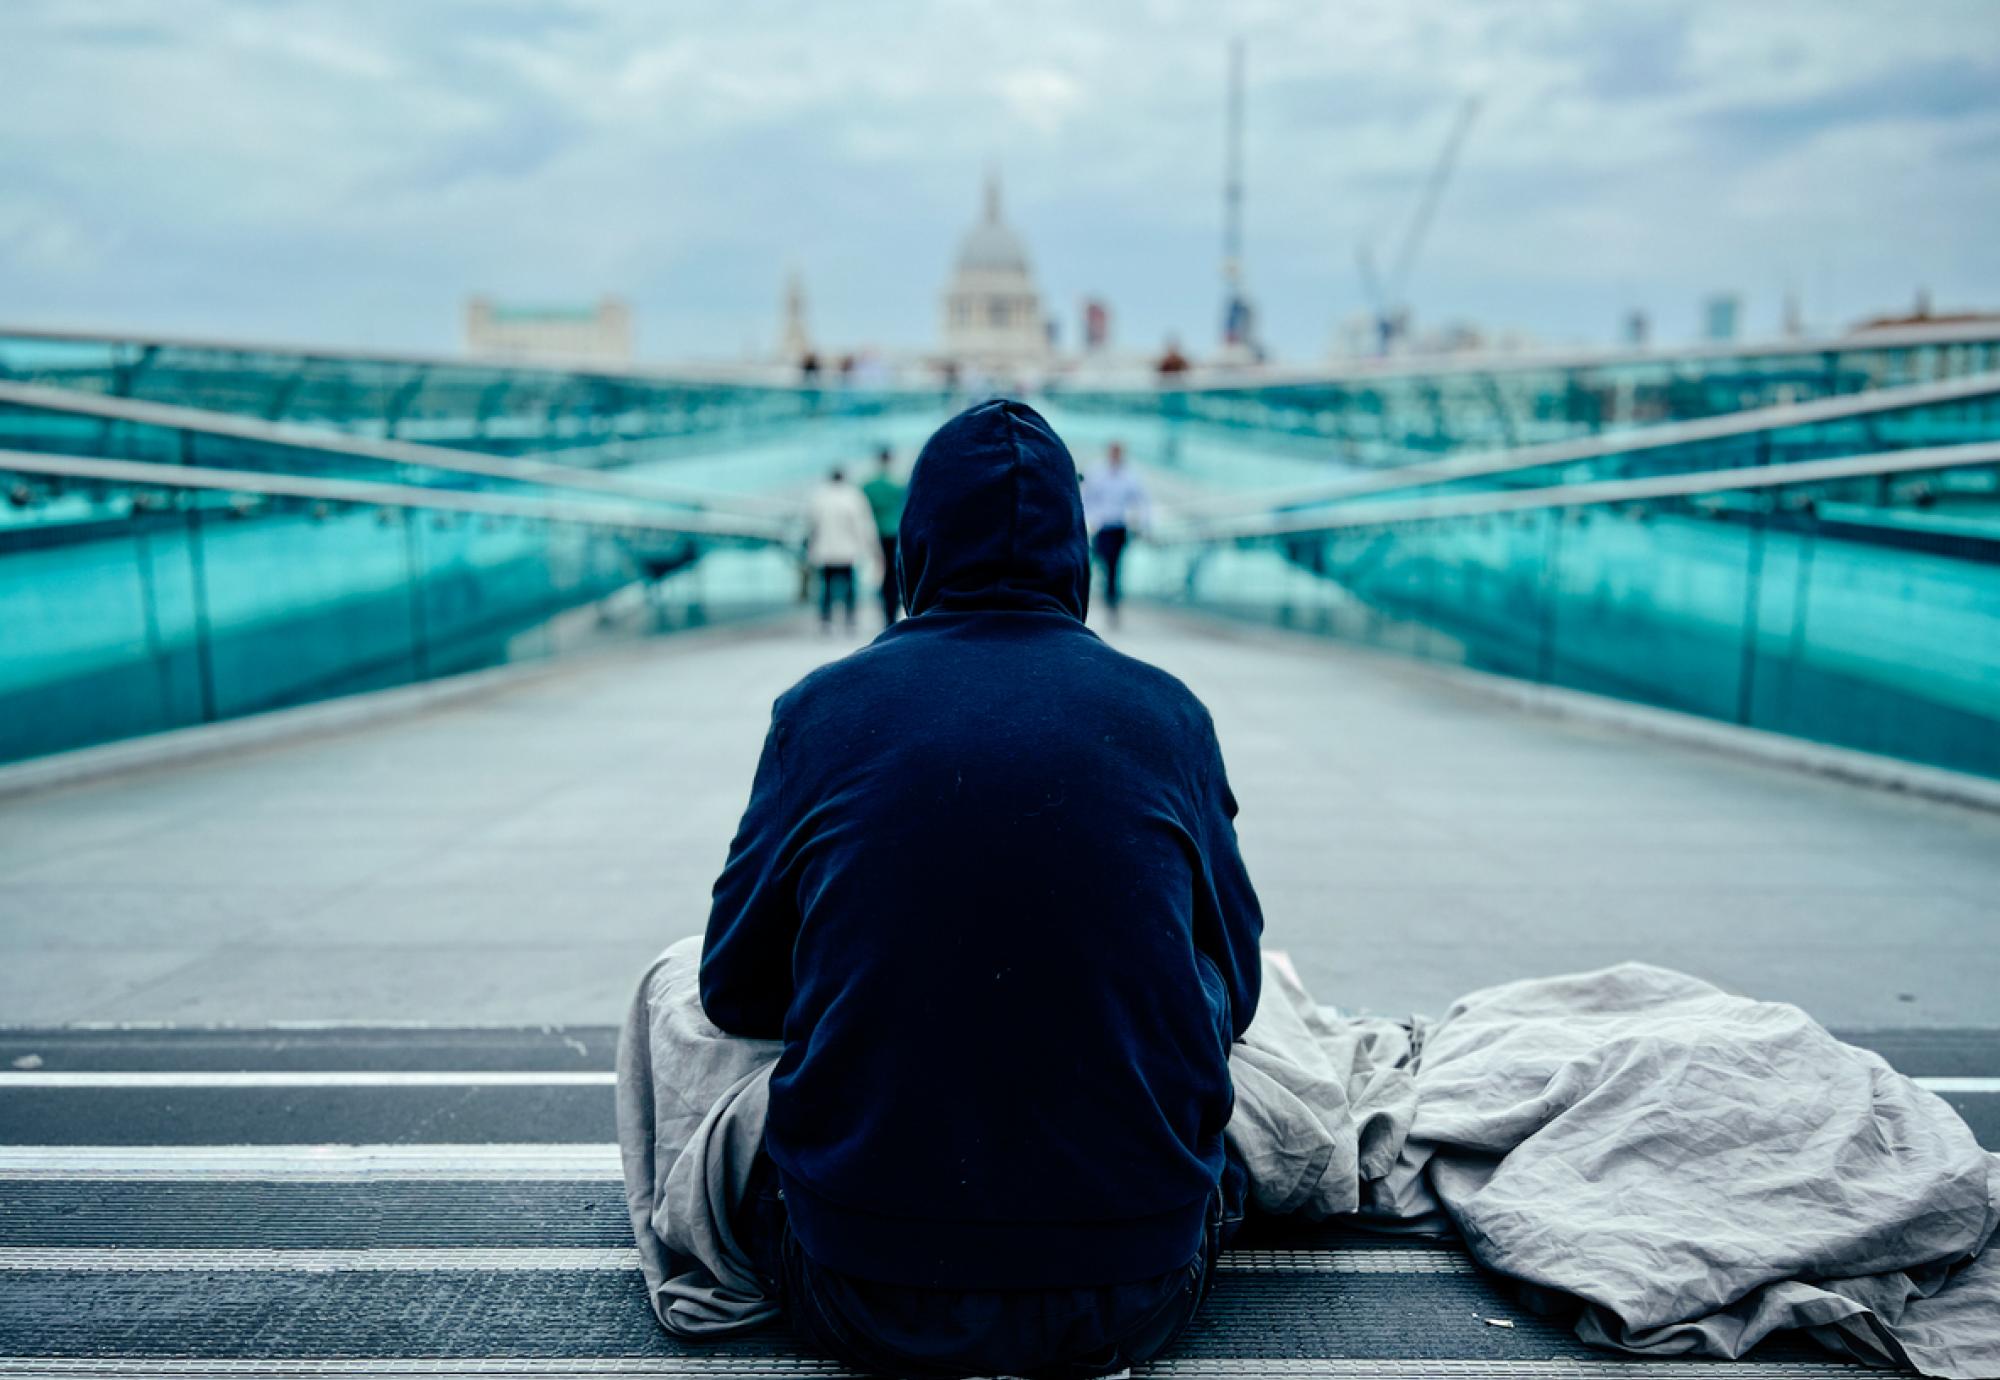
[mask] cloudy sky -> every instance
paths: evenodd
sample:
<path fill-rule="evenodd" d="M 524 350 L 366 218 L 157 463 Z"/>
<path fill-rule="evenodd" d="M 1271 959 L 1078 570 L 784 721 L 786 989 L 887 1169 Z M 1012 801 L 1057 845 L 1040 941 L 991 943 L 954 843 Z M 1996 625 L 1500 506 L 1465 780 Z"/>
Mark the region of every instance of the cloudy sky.
<path fill-rule="evenodd" d="M 1663 341 L 1692 336 L 1704 293 L 1741 292 L 1749 332 L 1775 333 L 1787 289 L 1817 326 L 1906 305 L 1923 285 L 1942 307 L 2000 306 L 2000 0 L 1330 0 L 1297 4 L 1162 0 L 786 3 L 746 0 L 0 0 L 0 321 L 139 328 L 376 346 L 453 347 L 467 292 L 536 303 L 630 296 L 649 356 L 730 356 L 775 345 L 784 274 L 804 275 L 815 334 L 835 345 L 924 346 L 936 336 L 937 296 L 989 165 L 1003 170 L 1008 210 L 1066 333 L 1086 293 L 1111 302 L 1121 343 L 1151 348 L 1173 330 L 1199 348 L 1216 336 L 1226 46 L 1238 34 L 1249 52 L 1247 277 L 1280 356 L 1313 359 L 1364 300 L 1354 256 L 1365 240 L 1389 260 L 1459 104 L 1484 102 L 1406 292 L 1420 320 L 1468 319 L 1562 341 L 1610 340 L 1625 309 L 1648 309 Z"/>

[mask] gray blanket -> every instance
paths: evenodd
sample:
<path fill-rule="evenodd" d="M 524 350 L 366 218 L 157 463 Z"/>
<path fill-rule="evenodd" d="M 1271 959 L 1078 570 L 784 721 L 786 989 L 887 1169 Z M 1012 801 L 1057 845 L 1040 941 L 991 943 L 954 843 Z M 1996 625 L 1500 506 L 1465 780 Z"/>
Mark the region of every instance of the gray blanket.
<path fill-rule="evenodd" d="M 2000 1220 L 2000 1157 L 1983 1152 L 1956 1113 L 1868 1052 L 1838 1042 L 1795 1007 L 1734 997 L 1691 977 L 1642 965 L 1496 987 L 1465 996 L 1438 1022 L 1349 1018 L 1314 1002 L 1286 967 L 1266 960 L 1264 1004 L 1230 1061 L 1238 1099 L 1227 1137 L 1248 1166 L 1257 1210 L 1396 1230 L 1455 1229 L 1481 1264 L 1521 1282 L 1543 1307 L 1568 1309 L 1584 1339 L 1626 1352 L 1735 1358 L 1771 1332 L 1795 1327 L 1854 1357 L 1946 1377 L 2000 1377 L 2000 1250 L 1980 1255 Z M 672 946 L 645 975 L 620 1042 L 618 1111 L 628 1199 L 650 1298 L 663 1326 L 680 1337 L 712 1336 L 761 1323 L 774 1313 L 730 1224 L 761 1136 L 775 1043 L 729 1038 L 705 1021 L 697 997 L 698 940 Z"/>

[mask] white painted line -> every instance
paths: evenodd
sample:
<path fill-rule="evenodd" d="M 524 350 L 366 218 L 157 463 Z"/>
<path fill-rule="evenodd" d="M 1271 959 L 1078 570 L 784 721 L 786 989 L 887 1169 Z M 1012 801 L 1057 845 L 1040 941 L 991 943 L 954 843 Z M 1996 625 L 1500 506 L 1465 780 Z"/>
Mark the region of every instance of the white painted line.
<path fill-rule="evenodd" d="M 384 1180 L 617 1181 L 623 1176 L 617 1144 L 607 1143 L 544 1143 L 185 1146 L 0 1146 L 0 1180 L 110 1180 L 143 1182 L 234 1181 L 379 1181 Z"/>
<path fill-rule="evenodd" d="M 364 1272 L 496 1273 L 629 1272 L 639 1270 L 639 1256 L 634 1248 L 508 1248 L 496 1247 L 318 1248 L 100 1247 L 70 1248 L 0 1248 L 0 1271 L 149 1272 Z M 1225 1252 L 1217 1267 L 1227 1272 L 1273 1274 L 1473 1274 L 1477 1266 L 1461 1251 L 1421 1245 L 1372 1248 Z"/>
<path fill-rule="evenodd" d="M 504 1380 L 508 1377 L 622 1377 L 628 1380 L 694 1380 L 698 1377 L 726 1376 L 741 1380 L 794 1380 L 798 1377 L 849 1377 L 854 1374 L 828 1359 L 774 1355 L 706 1355 L 698 1354 L 545 1358 L 385 1358 L 361 1360 L 305 1358 L 204 1360 L 177 1358 L 0 1358 L 0 1376 L 44 1377 L 48 1380 L 125 1380 L 129 1377 L 172 1377 L 176 1380 L 205 1380 L 209 1377 L 337 1377 L 341 1380 L 366 1380 L 370 1377 L 412 1375 L 434 1380 Z"/>
<path fill-rule="evenodd" d="M 1919 1077 L 1912 1080 L 1919 1086 L 1938 1094 L 2000 1094 L 2000 1077 Z"/>
<path fill-rule="evenodd" d="M 640 1263 L 634 1248 L 128 1248 L 0 1248 L 0 1271 L 158 1272 L 163 1271 L 222 1272 L 554 1272 L 637 1271 Z"/>
<path fill-rule="evenodd" d="M 591 1035 L 617 1038 L 617 1027 L 538 1022 L 470 1024 L 403 1017 L 337 1018 L 271 1020 L 249 1024 L 163 1020 L 78 1020 L 52 1027 L 46 1024 L 0 1022 L 0 1035 L 16 1038 L 38 1035 L 68 1035 L 76 1033 L 163 1032 L 209 1036 L 259 1037 L 276 1032 L 444 1032 L 456 1035 L 488 1037 Z"/>
<path fill-rule="evenodd" d="M 0 1071 L 0 1090 L 71 1089 L 247 1089 L 521 1087 L 614 1086 L 616 1074 L 609 1070 L 569 1071 L 398 1071 L 376 1070 L 304 1071 L 47 1071 Z"/>
<path fill-rule="evenodd" d="M 520 1087 L 615 1086 L 616 1074 L 610 1070 L 566 1071 L 399 1071 L 377 1070 L 302 1071 L 99 1071 L 0 1070 L 0 1090 L 75 1089 L 246 1089 Z M 2000 1077 L 1925 1077 L 1911 1079 L 1919 1086 L 1938 1093 L 1979 1094 L 2000 1093 Z"/>
<path fill-rule="evenodd" d="M 59 1377 L 63 1380 L 124 1380 L 128 1377 L 289 1377 L 351 1380 L 380 1375 L 420 1375 L 440 1380 L 504 1380 L 508 1377 L 619 1377 L 623 1380 L 692 1380 L 696 1377 L 727 1376 L 743 1380 L 792 1380 L 796 1377 L 845 1377 L 852 1374 L 833 1362 L 805 1356 L 683 1353 L 665 1355 L 517 1358 L 244 1359 L 0 1357 L 0 1376 Z M 1608 1357 L 1513 1360 L 1326 1358 L 1183 1358 L 1148 1362 L 1143 1374 L 1173 1380 L 1206 1380 L 1207 1376 L 1298 1377 L 1302 1380 L 1434 1380 L 1442 1376 L 1479 1377 L 1483 1380 L 1628 1380 L 1656 1376 L 1676 1380 L 1853 1380 L 1866 1369 L 1844 1361 L 1711 1361 L 1678 1357 L 1658 1360 Z"/>
<path fill-rule="evenodd" d="M 1774 1362 L 1713 1361 L 1674 1357 L 1656 1361 L 1636 1357 L 1590 1357 L 1506 1360 L 1325 1358 L 1179 1358 L 1147 1363 L 1144 1375 L 1175 1380 L 1201 1380 L 1216 1376 L 1283 1377 L 1325 1377 L 1330 1380 L 1435 1380 L 1441 1377 L 1473 1376 L 1496 1380 L 1631 1380 L 1637 1377 L 1658 1376 L 1681 1380 L 1778 1380 L 1857 1380 L 1856 1372 L 1867 1368 L 1842 1360 Z"/>

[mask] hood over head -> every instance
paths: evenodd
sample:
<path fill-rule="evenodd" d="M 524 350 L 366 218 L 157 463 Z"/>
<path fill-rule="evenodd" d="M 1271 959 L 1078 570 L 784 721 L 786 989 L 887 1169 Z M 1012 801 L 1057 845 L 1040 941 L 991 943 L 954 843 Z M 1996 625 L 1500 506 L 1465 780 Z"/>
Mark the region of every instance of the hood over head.
<path fill-rule="evenodd" d="M 900 581 L 905 604 L 912 616 L 934 609 L 1018 609 L 1056 611 L 1083 619 L 1088 605 L 1090 558 L 1076 468 L 1067 448 L 1042 416 L 1024 402 L 1000 400 L 978 404 L 944 424 L 926 443 L 913 469 L 899 531 Z"/>

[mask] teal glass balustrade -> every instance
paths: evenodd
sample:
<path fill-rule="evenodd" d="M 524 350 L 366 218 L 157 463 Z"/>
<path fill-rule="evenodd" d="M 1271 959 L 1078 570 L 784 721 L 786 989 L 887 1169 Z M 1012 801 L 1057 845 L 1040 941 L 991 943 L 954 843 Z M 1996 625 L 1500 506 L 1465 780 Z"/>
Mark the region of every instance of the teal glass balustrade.
<path fill-rule="evenodd" d="M 1364 506 L 1273 521 L 1265 532 L 1223 540 L 1184 536 L 1140 547 L 1130 565 L 1133 589 L 1174 603 L 1353 640 L 1404 654 L 1612 696 L 1948 768 L 2000 777 L 2000 443 L 1794 465 L 1764 481 L 1686 476 Z"/>
<path fill-rule="evenodd" d="M 1509 449 L 2000 370 L 2000 330 L 1985 326 L 1917 328 L 1820 341 L 1567 356 L 1491 356 L 1366 360 L 1329 367 L 1315 377 L 1212 382 L 1191 386 L 1061 384 L 1051 394 L 1066 410 L 1156 420 L 1165 432 L 1155 448 L 1171 454 L 1189 432 L 1231 433 L 1247 444 L 1305 452 L 1329 462 L 1358 466 L 1403 465 L 1468 449 Z"/>
<path fill-rule="evenodd" d="M 1982 374 L 1940 388 L 1890 389 L 1836 402 L 1826 407 L 1791 407 L 1748 412 L 1708 426 L 1661 428 L 1660 434 L 1608 439 L 1600 453 L 1537 463 L 1534 451 L 1520 451 L 1493 458 L 1506 464 L 1488 472 L 1381 490 L 1382 496 L 1474 491 L 1490 488 L 1531 488 L 1562 484 L 1781 465 L 1833 457 L 1969 443 L 2000 437 L 2000 374 Z M 1684 441 L 1672 439 L 1678 432 L 1710 432 Z"/>
<path fill-rule="evenodd" d="M 788 545 L 754 526 L 690 525 L 645 509 L 613 514 L 583 504 L 250 474 L 232 478 L 166 467 L 0 453 L 0 486 L 10 518 L 0 525 L 0 762 L 458 672 L 559 654 L 625 633 L 677 628 L 780 610 L 798 597 L 797 564 Z"/>
<path fill-rule="evenodd" d="M 1187 516 L 1224 530 L 1233 522 L 1255 524 L 1270 512 L 1302 513 L 1365 502 L 1402 502 L 1417 497 L 1777 466 L 1826 458 L 2000 440 L 2000 372 L 1932 384 L 1877 390 L 1862 395 L 1753 411 L 1625 435 L 1494 452 L 1474 453 L 1377 472 L 1352 472 L 1338 479 L 1272 484 L 1247 493 L 1204 496 L 1182 506 Z"/>
<path fill-rule="evenodd" d="M 939 389 L 818 387 L 643 369 L 586 369 L 459 359 L 0 328 L 0 380 L 199 408 L 270 421 L 296 422 L 366 437 L 408 440 L 496 454 L 563 453 L 574 462 L 595 464 L 671 454 L 678 445 L 757 435 L 832 418 L 939 410 L 945 397 Z"/>
<path fill-rule="evenodd" d="M 721 494 L 661 480 L 554 464 L 533 458 L 507 457 L 287 427 L 200 410 L 75 394 L 60 390 L 0 383 L 0 449 L 219 469 L 250 473 L 375 481 L 481 492 L 526 495 L 556 491 L 573 500 L 656 506 L 669 511 L 772 510 L 755 496 Z"/>

